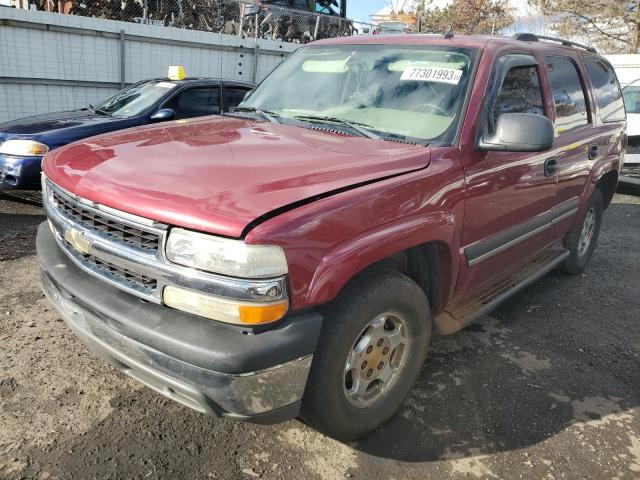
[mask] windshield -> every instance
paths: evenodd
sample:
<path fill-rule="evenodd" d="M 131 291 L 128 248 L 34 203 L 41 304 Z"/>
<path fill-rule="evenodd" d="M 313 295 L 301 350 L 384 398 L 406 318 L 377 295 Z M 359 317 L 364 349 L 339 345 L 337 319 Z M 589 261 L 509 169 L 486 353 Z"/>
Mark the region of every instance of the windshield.
<path fill-rule="evenodd" d="M 147 82 L 134 85 L 117 93 L 106 100 L 95 108 L 96 112 L 107 114 L 116 117 L 129 117 L 137 115 L 143 112 L 154 105 L 157 101 L 166 95 L 169 91 L 178 85 L 167 81 L 157 81 L 155 82 Z"/>
<path fill-rule="evenodd" d="M 406 24 L 399 22 L 380 22 L 376 25 L 383 30 L 393 31 L 397 31 L 402 32 L 407 28 Z"/>
<path fill-rule="evenodd" d="M 640 114 L 640 86 L 626 86 L 622 91 L 625 108 L 627 113 L 636 114 Z"/>
<path fill-rule="evenodd" d="M 364 126 L 382 136 L 386 134 L 418 140 L 420 144 L 436 141 L 450 143 L 456 132 L 468 86 L 471 68 L 475 54 L 475 50 L 433 46 L 365 45 L 344 45 L 340 46 L 317 46 L 301 49 L 284 62 L 242 103 L 240 107 L 257 108 L 277 114 L 283 120 L 305 116 L 328 117 Z"/>

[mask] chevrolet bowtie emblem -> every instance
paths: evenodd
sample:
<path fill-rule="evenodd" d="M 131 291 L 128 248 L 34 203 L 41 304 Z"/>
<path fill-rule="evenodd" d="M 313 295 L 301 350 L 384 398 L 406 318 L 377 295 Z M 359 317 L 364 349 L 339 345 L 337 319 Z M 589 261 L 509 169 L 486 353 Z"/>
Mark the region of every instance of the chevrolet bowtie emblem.
<path fill-rule="evenodd" d="M 74 228 L 70 228 L 65 230 L 64 237 L 67 242 L 77 251 L 83 254 L 88 254 L 91 246 L 91 242 L 87 240 L 82 236 L 82 232 Z"/>

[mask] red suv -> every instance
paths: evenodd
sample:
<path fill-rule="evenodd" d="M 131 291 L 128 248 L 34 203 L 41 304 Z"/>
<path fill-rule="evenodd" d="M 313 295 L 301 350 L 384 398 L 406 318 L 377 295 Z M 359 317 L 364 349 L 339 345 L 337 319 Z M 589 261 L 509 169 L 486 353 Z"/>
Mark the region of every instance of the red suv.
<path fill-rule="evenodd" d="M 618 83 L 610 64 L 591 49 L 564 41 L 527 35 L 511 38 L 407 35 L 340 38 L 317 42 L 298 50 L 263 81 L 234 113 L 141 127 L 91 138 L 48 153 L 43 162 L 44 204 L 49 220 L 39 228 L 37 245 L 44 291 L 70 327 L 92 348 L 120 370 L 166 396 L 202 412 L 267 424 L 299 416 L 322 432 L 343 440 L 359 438 L 391 418 L 409 393 L 425 362 L 432 336 L 454 333 L 557 266 L 572 274 L 583 271 L 595 247 L 603 215 L 615 191 L 624 150 L 625 113 Z"/>

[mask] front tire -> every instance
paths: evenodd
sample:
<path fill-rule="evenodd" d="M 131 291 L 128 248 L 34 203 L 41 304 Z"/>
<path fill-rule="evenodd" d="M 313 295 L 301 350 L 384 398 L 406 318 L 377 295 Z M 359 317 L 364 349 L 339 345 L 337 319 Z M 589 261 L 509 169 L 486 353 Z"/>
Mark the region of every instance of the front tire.
<path fill-rule="evenodd" d="M 426 357 L 431 337 L 431 316 L 428 301 L 422 289 L 408 277 L 392 270 L 380 270 L 363 274 L 349 285 L 327 311 L 319 343 L 315 353 L 302 405 L 302 419 L 319 431 L 340 441 L 353 441 L 374 430 L 389 420 L 405 400 L 418 377 Z"/>
<path fill-rule="evenodd" d="M 579 226 L 566 237 L 565 246 L 570 251 L 570 256 L 566 259 L 562 265 L 562 270 L 569 274 L 577 274 L 584 271 L 591 257 L 596 246 L 602 222 L 604 208 L 604 204 L 602 194 L 600 190 L 596 189 L 591 196 L 587 209 Z"/>

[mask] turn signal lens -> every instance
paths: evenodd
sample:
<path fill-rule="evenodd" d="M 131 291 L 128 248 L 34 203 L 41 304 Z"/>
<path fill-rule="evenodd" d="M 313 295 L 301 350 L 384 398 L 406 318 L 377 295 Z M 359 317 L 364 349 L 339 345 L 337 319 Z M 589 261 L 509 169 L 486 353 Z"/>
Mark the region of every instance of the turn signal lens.
<path fill-rule="evenodd" d="M 195 291 L 173 286 L 166 286 L 163 292 L 163 298 L 165 305 L 180 310 L 200 316 L 227 323 L 253 325 L 273 322 L 282 318 L 288 310 L 288 299 L 271 303 L 256 303 L 242 302 L 214 296 Z"/>
<path fill-rule="evenodd" d="M 288 303 L 286 300 L 277 303 L 266 305 L 240 305 L 239 308 L 241 323 L 246 324 L 256 324 L 269 323 L 281 319 L 285 314 L 288 308 Z"/>

